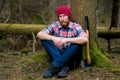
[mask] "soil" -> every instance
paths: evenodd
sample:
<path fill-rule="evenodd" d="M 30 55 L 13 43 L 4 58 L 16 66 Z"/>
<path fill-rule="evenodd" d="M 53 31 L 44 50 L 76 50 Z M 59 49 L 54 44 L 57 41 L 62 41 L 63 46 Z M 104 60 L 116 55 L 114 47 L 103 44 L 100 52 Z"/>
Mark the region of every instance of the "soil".
<path fill-rule="evenodd" d="M 21 68 L 21 61 L 29 56 L 25 55 L 27 56 L 24 56 L 24 57 L 18 54 L 14 54 L 14 52 L 8 52 L 10 53 L 6 52 L 7 53 L 0 52 L 0 80 L 45 80 L 47 79 L 43 78 L 42 74 L 48 66 L 49 65 L 43 65 L 45 66 L 40 69 L 41 70 L 33 71 L 22 71 Z M 114 74 L 116 73 L 113 73 L 111 69 L 107 68 L 100 68 L 92 66 L 93 67 L 83 68 L 78 68 L 70 72 L 68 76 L 64 78 L 57 78 L 56 76 L 52 78 L 48 79 L 51 80 L 120 80 L 120 73 Z M 114 61 L 116 64 L 120 65 L 120 54 L 118 53 L 110 53 L 110 59 Z"/>

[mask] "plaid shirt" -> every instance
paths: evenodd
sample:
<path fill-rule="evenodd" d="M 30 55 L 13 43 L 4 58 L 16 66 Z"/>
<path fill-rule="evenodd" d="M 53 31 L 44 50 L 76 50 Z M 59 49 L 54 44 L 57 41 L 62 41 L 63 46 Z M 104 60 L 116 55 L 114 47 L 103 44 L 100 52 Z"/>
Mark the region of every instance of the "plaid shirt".
<path fill-rule="evenodd" d="M 70 25 L 66 28 L 63 28 L 59 22 L 57 21 L 55 22 L 54 22 L 49 26 L 42 30 L 44 32 L 51 35 L 55 35 L 53 36 L 64 38 L 62 37 L 66 38 L 79 37 L 77 36 L 83 37 L 87 36 L 87 35 L 83 29 L 82 29 L 81 25 L 80 25 L 76 23 L 71 21 L 69 24 Z M 70 45 L 70 43 L 66 43 L 68 44 L 65 44 L 61 47 L 64 48 L 68 48 Z"/>

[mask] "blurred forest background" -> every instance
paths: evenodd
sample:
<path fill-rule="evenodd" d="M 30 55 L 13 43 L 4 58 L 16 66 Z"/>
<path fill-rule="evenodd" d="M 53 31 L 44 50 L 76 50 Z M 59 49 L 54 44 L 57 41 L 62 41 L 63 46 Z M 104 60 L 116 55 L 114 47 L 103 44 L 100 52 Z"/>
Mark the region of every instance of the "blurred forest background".
<path fill-rule="evenodd" d="M 70 0 L 32 0 L 34 1 L 28 0 L 0 0 L 0 23 L 11 23 L 28 24 L 49 24 L 54 21 L 57 20 L 55 11 L 57 6 L 59 5 L 66 4 L 70 6 Z M 112 14 L 113 4 L 113 0 L 98 0 L 98 8 L 96 12 L 96 21 L 97 27 L 108 27 L 108 29 L 111 25 Z M 4 44 L 0 46 L 5 46 L 6 43 L 10 45 L 6 47 L 10 48 L 8 49 L 14 49 L 18 50 L 26 46 L 24 45 L 27 44 L 26 40 L 27 41 L 31 39 L 31 34 L 27 36 L 20 36 L 12 35 L 14 37 L 16 38 L 12 39 L 10 38 L 12 37 L 7 37 L 11 35 L 0 34 L 1 38 L 1 39 L 5 39 L 8 40 L 3 43 L 2 41 L 2 44 Z M 119 39 L 112 39 L 114 40 L 110 40 L 112 46 L 119 46 L 120 44 Z M 116 28 L 120 27 L 120 7 L 118 11 L 118 14 L 117 25 L 115 25 Z M 107 48 L 108 44 L 106 45 L 100 43 L 100 45 L 105 51 L 109 50 Z M 22 46 L 20 41 L 21 39 L 25 39 L 22 41 L 26 42 Z M 100 38 L 100 42 L 101 40 L 106 43 L 107 43 L 107 41 L 103 39 Z M 119 2 L 118 4 L 120 5 Z M 73 17 L 74 19 L 74 14 Z M 78 17 L 79 19 L 79 14 Z M 73 9 L 72 11 L 74 11 Z M 4 49 L 0 49 L 2 50 Z M 0 47 L 1 48 L 3 47 Z"/>
<path fill-rule="evenodd" d="M 36 41 L 35 49 L 37 54 L 27 54 L 30 52 L 31 53 L 33 50 L 34 37 L 36 37 L 36 33 L 33 34 L 32 32 L 28 34 L 17 34 L 13 33 L 11 34 L 4 32 L 0 32 L 0 80 L 42 80 L 42 74 L 44 69 L 48 64 L 46 60 L 46 56 L 48 58 L 42 50 L 42 47 L 40 43 L 39 39 L 36 38 L 37 43 Z M 85 17 L 83 16 L 76 15 L 77 13 L 77 9 L 78 9 L 82 11 L 83 7 L 83 5 L 78 7 L 79 4 L 73 5 L 72 6 L 71 1 L 76 2 L 81 2 L 83 4 L 87 3 L 85 1 L 87 0 L 0 0 L 0 24 L 4 23 L 5 24 L 44 24 L 46 25 L 52 23 L 52 22 L 57 20 L 56 15 L 56 10 L 57 6 L 65 4 L 69 5 L 72 9 L 73 14 L 72 18 L 75 22 L 76 18 L 82 26 L 85 27 L 83 18 Z M 111 26 L 113 30 L 114 27 L 115 30 L 120 29 L 120 0 L 98 0 L 97 4 L 96 17 L 96 27 L 104 27 L 110 29 Z M 107 68 L 103 68 L 91 67 L 93 68 L 78 69 L 71 74 L 68 78 L 65 78 L 65 80 L 115 80 L 120 80 L 120 73 L 115 74 L 111 71 L 112 70 Z M 113 60 L 116 64 L 120 65 L 120 40 L 119 38 L 107 40 L 108 39 L 100 38 L 99 36 L 98 41 L 99 45 L 103 53 L 109 51 L 109 47 L 111 50 L 111 56 L 109 56 L 109 59 Z M 87 8 L 87 10 L 91 11 L 91 6 L 89 10 L 89 8 Z M 90 23 L 95 22 L 90 19 Z M 52 78 L 52 80 L 57 80 L 56 78 Z M 83 13 L 78 11 L 80 13 L 84 15 L 84 11 Z M 88 0 L 89 2 L 95 0 Z M 115 10 L 113 10 L 113 7 L 115 7 Z M 114 53 L 118 53 L 119 54 L 114 54 Z M 85 5 L 88 7 L 89 7 L 90 6 Z M 39 53 L 37 52 L 42 51 Z M 74 8 L 72 7 L 75 6 Z M 45 57 L 44 59 L 42 58 Z"/>

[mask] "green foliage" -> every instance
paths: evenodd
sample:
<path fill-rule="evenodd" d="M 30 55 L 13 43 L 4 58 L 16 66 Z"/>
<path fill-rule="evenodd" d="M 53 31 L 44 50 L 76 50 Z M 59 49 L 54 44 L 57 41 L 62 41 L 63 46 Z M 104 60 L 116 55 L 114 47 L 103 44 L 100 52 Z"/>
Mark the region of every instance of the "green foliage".
<path fill-rule="evenodd" d="M 49 58 L 49 57 L 44 49 L 42 50 L 38 53 L 36 53 L 36 54 L 32 56 L 32 60 L 40 63 L 43 64 L 47 62 L 48 62 Z"/>
<path fill-rule="evenodd" d="M 34 72 L 42 69 L 42 68 L 45 64 L 46 63 L 47 64 L 49 59 L 48 55 L 47 55 L 45 50 L 42 49 L 40 52 L 34 54 L 29 57 L 24 59 L 22 62 L 22 63 L 21 67 L 22 71 L 30 72 Z M 29 55 L 28 54 L 28 56 L 29 56 Z"/>
<path fill-rule="evenodd" d="M 83 60 L 86 60 L 86 46 L 83 46 L 83 56 L 82 54 Z"/>
<path fill-rule="evenodd" d="M 20 53 L 22 56 L 27 55 L 28 55 L 28 50 L 29 52 L 28 48 L 23 48 Z"/>
<path fill-rule="evenodd" d="M 6 65 L 4 65 L 0 67 L 1 68 L 11 69 L 15 67 L 9 64 Z"/>
<path fill-rule="evenodd" d="M 45 22 L 41 19 L 39 17 L 33 16 L 32 15 L 32 20 L 37 24 L 45 24 Z"/>
<path fill-rule="evenodd" d="M 4 46 L 7 45 L 7 41 L 5 39 L 1 39 L 3 40 L 0 40 L 0 45 Z"/>

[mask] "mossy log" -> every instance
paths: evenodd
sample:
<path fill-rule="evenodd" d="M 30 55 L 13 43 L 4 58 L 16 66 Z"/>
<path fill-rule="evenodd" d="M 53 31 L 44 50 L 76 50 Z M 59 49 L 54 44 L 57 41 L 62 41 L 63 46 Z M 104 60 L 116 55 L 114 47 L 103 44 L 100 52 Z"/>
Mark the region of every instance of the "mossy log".
<path fill-rule="evenodd" d="M 0 24 L 0 33 L 15 33 L 13 34 L 20 33 L 24 33 L 25 34 L 26 33 L 37 32 L 41 30 L 47 26 L 47 25 L 33 24 Z"/>
<path fill-rule="evenodd" d="M 111 29 L 103 27 L 97 27 L 98 37 L 105 38 L 105 39 L 109 39 L 120 38 L 120 28 L 113 28 Z"/>
<path fill-rule="evenodd" d="M 47 25 L 33 24 L 0 24 L 0 33 L 25 33 L 23 34 L 28 33 L 35 32 L 36 33 L 46 27 Z M 98 27 L 97 26 L 98 37 L 100 37 L 108 39 L 120 38 L 120 29 L 114 29 L 110 30 L 106 28 Z"/>

